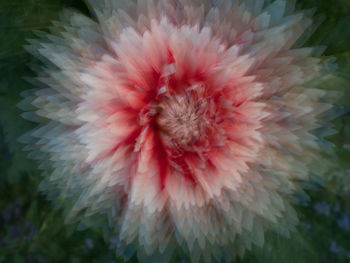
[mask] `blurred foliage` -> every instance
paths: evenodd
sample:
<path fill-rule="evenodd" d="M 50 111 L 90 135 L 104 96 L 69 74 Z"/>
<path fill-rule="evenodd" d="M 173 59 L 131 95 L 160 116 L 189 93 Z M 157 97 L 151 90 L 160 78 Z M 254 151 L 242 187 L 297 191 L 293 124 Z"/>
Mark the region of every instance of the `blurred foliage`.
<path fill-rule="evenodd" d="M 83 0 L 0 0 L 0 183 L 0 262 L 12 263 L 31 262 L 107 262 L 124 262 L 115 256 L 113 249 L 117 244 L 117 240 L 105 240 L 100 229 L 77 230 L 77 225 L 65 224 L 61 211 L 53 209 L 52 204 L 36 190 L 41 178 L 35 162 L 28 159 L 22 149 L 22 145 L 17 142 L 17 138 L 31 128 L 32 124 L 21 119 L 21 111 L 15 106 L 21 100 L 20 93 L 25 90 L 33 88 L 24 78 L 34 76 L 28 65 L 39 63 L 24 50 L 23 46 L 27 44 L 26 39 L 33 37 L 33 30 L 46 30 L 52 20 L 57 19 L 60 11 L 65 7 L 75 8 L 88 15 L 88 10 Z M 311 198 L 309 205 L 298 208 L 301 219 L 299 230 L 289 238 L 278 237 L 268 232 L 266 245 L 262 248 L 255 248 L 242 259 L 238 259 L 237 262 L 257 262 L 262 263 L 287 262 L 350 262 L 350 204 L 349 200 L 350 186 L 350 115 L 346 114 L 334 120 L 334 124 L 339 133 L 328 138 L 335 144 L 340 168 L 330 175 L 331 181 L 324 187 L 311 187 L 307 191 Z M 345 106 L 350 106 L 349 80 L 350 80 L 350 0 L 296 0 L 298 9 L 307 9 L 316 8 L 316 18 L 323 21 L 305 45 L 309 46 L 318 45 L 327 46 L 324 56 L 336 56 L 338 65 L 338 75 L 331 79 L 329 83 L 325 83 L 329 88 L 338 87 L 345 92 L 339 104 Z M 134 257 L 129 262 L 137 262 Z"/>

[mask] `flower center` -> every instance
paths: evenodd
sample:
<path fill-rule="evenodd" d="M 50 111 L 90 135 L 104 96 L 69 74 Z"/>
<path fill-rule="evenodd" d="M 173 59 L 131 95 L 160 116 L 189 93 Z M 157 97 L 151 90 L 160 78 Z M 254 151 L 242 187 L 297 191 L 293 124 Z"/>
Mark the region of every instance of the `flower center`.
<path fill-rule="evenodd" d="M 180 147 L 184 150 L 191 150 L 197 142 L 206 137 L 206 132 L 210 122 L 208 118 L 209 100 L 197 92 L 192 90 L 182 93 L 184 94 L 177 94 L 164 96 L 158 105 L 158 112 L 157 123 L 161 131 L 161 135 L 165 139 L 168 146 L 172 146 L 176 148 Z"/>

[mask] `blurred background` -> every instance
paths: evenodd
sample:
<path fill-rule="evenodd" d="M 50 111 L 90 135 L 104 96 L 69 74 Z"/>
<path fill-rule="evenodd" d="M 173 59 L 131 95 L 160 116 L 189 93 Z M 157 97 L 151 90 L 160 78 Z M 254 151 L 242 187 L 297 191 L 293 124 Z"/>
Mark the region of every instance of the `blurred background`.
<path fill-rule="evenodd" d="M 21 99 L 20 93 L 25 90 L 35 88 L 24 78 L 35 76 L 27 65 L 40 63 L 23 49 L 27 39 L 34 37 L 33 30 L 46 31 L 52 20 L 58 19 L 59 12 L 64 8 L 72 8 L 89 15 L 89 10 L 83 0 L 0 0 L 0 262 L 12 263 L 33 262 L 70 262 L 74 263 L 85 262 L 111 263 L 124 262 L 124 259 L 116 257 L 114 250 L 118 245 L 118 238 L 105 238 L 100 229 L 77 229 L 77 225 L 64 223 L 62 211 L 53 209 L 51 203 L 36 190 L 41 179 L 37 163 L 27 158 L 26 153 L 22 151 L 23 146 L 16 141 L 19 136 L 35 126 L 21 118 L 21 112 L 16 106 Z M 268 232 L 266 245 L 261 249 L 255 248 L 236 262 L 277 262 L 281 263 L 296 262 L 350 262 L 350 113 L 337 117 L 333 122 L 338 133 L 327 138 L 333 143 L 337 156 L 337 169 L 329 172 L 329 179 L 325 182 L 305 186 L 310 199 L 302 200 L 297 208 L 301 222 L 296 232 L 289 238 L 278 237 Z M 316 20 L 323 19 L 321 24 L 304 46 L 326 45 L 324 57 L 337 57 L 338 72 L 324 84 L 329 89 L 335 88 L 345 93 L 338 105 L 350 107 L 350 0 L 296 0 L 297 9 L 305 9 L 316 8 Z M 136 256 L 131 256 L 129 262 L 137 262 Z"/>

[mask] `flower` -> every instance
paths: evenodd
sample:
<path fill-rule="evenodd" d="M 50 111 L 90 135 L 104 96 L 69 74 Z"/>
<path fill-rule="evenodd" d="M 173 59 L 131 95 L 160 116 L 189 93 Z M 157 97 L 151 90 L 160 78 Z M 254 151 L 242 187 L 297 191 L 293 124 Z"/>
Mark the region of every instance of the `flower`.
<path fill-rule="evenodd" d="M 213 5 L 210 1 L 171 1 L 159 0 L 119 1 L 89 1 L 96 20 L 69 10 L 62 15 L 62 22 L 55 22 L 50 34 L 44 34 L 41 39 L 33 41 L 28 49 L 47 64 L 37 79 L 46 86 L 26 96 L 36 108 L 26 116 L 32 120 L 37 119 L 43 124 L 29 134 L 35 141 L 27 143 L 33 157 L 39 159 L 45 176 L 41 188 L 53 200 L 69 208 L 68 221 L 77 219 L 93 225 L 99 223 L 89 218 L 101 218 L 101 214 L 106 215 L 111 231 L 118 235 L 118 250 L 125 251 L 132 247 L 142 260 L 157 254 L 159 263 L 169 260 L 173 250 L 181 248 L 193 260 L 229 260 L 241 254 L 253 244 L 263 246 L 264 232 L 269 229 L 287 235 L 298 221 L 296 213 L 291 204 L 294 195 L 301 191 L 299 181 L 308 180 L 315 161 L 321 174 L 319 137 L 313 131 L 325 124 L 319 116 L 332 106 L 322 101 L 326 92 L 304 84 L 320 76 L 324 69 L 320 59 L 315 56 L 317 49 L 300 47 L 297 42 L 311 26 L 311 20 L 306 13 L 296 11 L 285 1 L 222 1 Z"/>

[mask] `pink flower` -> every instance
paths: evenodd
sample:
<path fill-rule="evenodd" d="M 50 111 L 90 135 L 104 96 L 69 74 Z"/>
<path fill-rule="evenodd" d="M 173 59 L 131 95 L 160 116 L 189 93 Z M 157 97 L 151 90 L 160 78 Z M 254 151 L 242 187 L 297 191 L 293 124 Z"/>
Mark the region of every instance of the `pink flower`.
<path fill-rule="evenodd" d="M 84 222 L 86 217 L 107 213 L 111 230 L 119 235 L 121 250 L 129 245 L 136 245 L 139 256 L 144 259 L 150 255 L 162 255 L 165 262 L 175 247 L 181 247 L 190 254 L 193 261 L 224 255 L 225 261 L 242 254 L 254 244 L 262 246 L 264 239 L 264 231 L 268 228 L 287 235 L 297 222 L 297 216 L 289 201 L 290 197 L 300 190 L 297 181 L 307 180 L 309 171 L 319 152 L 318 139 L 311 131 L 320 126 L 317 116 L 331 106 L 319 103 L 325 92 L 302 85 L 318 76 L 322 70 L 320 60 L 312 56 L 313 48 L 296 48 L 295 43 L 312 22 L 303 12 L 293 14 L 285 0 L 278 0 L 269 5 L 263 1 L 225 1 L 220 5 L 211 5 L 209 1 L 107 1 L 91 1 L 91 8 L 95 11 L 97 22 L 76 13 L 66 12 L 51 34 L 31 46 L 32 52 L 49 62 L 39 80 L 48 86 L 35 92 L 32 103 L 37 109 L 35 114 L 44 118 L 44 124 L 31 133 L 37 140 L 33 151 L 41 161 L 46 177 L 41 188 L 59 202 L 74 201 L 67 219 L 77 218 Z"/>

